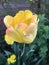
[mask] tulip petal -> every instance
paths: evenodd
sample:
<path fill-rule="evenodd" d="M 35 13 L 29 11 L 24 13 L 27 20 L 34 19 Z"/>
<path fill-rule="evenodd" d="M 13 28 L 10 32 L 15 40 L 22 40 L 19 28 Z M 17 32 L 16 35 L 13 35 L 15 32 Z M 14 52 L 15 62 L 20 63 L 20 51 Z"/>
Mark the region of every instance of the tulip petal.
<path fill-rule="evenodd" d="M 32 34 L 31 34 L 29 35 L 24 36 L 24 43 L 28 44 L 33 42 L 35 38 L 35 36 L 34 38 Z"/>
<path fill-rule="evenodd" d="M 21 22 L 24 22 L 25 18 L 24 11 L 19 11 L 14 17 L 14 22 L 16 27 L 16 23 L 17 24 Z"/>
<path fill-rule="evenodd" d="M 16 29 L 10 28 L 9 27 L 6 31 L 6 34 L 14 40 L 14 41 L 19 42 L 21 43 L 23 40 L 22 33 L 19 32 L 21 31 Z"/>
<path fill-rule="evenodd" d="M 29 43 L 33 42 L 36 36 L 37 32 L 37 25 L 32 23 L 31 23 L 27 30 L 24 32 L 24 40 L 28 43 Z"/>
<path fill-rule="evenodd" d="M 29 10 L 25 10 L 26 21 L 28 19 L 33 15 L 31 11 Z"/>
<path fill-rule="evenodd" d="M 38 18 L 36 14 L 34 14 L 33 16 L 32 14 L 31 21 L 31 22 L 36 23 L 38 23 L 37 17 Z"/>
<path fill-rule="evenodd" d="M 24 23 L 19 23 L 18 25 L 17 23 L 16 29 L 18 29 L 23 32 L 28 28 L 28 25 Z"/>
<path fill-rule="evenodd" d="M 36 31 L 38 25 L 34 23 L 31 23 L 28 27 L 26 31 L 27 34 L 30 34 Z"/>
<path fill-rule="evenodd" d="M 13 22 L 13 17 L 9 15 L 7 15 L 6 17 L 5 15 L 4 22 L 6 26 L 6 27 L 10 27 L 12 22 Z"/>
<path fill-rule="evenodd" d="M 32 13 L 30 10 L 25 10 L 25 14 L 26 18 L 25 23 L 29 25 L 29 24 L 33 22 L 35 23 L 39 22 L 37 20 L 37 15 Z"/>
<path fill-rule="evenodd" d="M 7 35 L 5 35 L 5 39 L 8 45 L 12 45 L 14 42 L 12 38 L 11 38 Z"/>

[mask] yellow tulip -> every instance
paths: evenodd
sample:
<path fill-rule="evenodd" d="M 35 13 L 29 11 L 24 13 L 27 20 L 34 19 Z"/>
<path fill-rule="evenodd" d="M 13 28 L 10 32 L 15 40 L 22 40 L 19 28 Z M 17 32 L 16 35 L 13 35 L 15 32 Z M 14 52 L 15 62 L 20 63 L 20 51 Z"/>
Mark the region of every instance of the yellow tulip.
<path fill-rule="evenodd" d="M 7 28 L 6 32 L 5 39 L 8 44 L 12 45 L 14 41 L 17 42 L 21 43 L 25 43 L 29 44 L 34 41 L 35 38 L 37 33 L 38 25 L 39 20 L 37 15 L 32 13 L 30 10 L 26 10 L 24 11 L 20 11 L 13 17 L 9 15 L 5 16 L 4 21 L 5 24 Z"/>
<path fill-rule="evenodd" d="M 14 54 L 10 56 L 7 60 L 8 64 L 14 63 L 16 60 L 16 56 Z"/>

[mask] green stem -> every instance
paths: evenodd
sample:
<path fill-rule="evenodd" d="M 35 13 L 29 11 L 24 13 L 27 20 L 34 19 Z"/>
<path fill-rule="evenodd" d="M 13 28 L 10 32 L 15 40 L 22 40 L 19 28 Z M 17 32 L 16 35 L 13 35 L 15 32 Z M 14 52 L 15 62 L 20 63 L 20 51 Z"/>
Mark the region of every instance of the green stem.
<path fill-rule="evenodd" d="M 18 65 L 20 65 L 20 59 L 18 54 Z"/>
<path fill-rule="evenodd" d="M 23 56 L 25 49 L 25 43 L 23 46 L 23 50 L 21 56 Z"/>

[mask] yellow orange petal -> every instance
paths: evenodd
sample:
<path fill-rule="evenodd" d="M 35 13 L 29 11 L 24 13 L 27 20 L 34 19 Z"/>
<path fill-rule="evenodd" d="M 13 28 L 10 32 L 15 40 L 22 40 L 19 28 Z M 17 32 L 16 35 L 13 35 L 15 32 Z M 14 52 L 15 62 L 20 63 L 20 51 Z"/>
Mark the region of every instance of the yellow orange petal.
<path fill-rule="evenodd" d="M 26 15 L 25 23 L 29 25 L 31 22 L 35 22 L 37 19 L 37 15 L 32 13 L 30 10 L 25 10 L 25 17 Z"/>
<path fill-rule="evenodd" d="M 31 21 L 31 22 L 36 23 L 37 23 L 37 15 L 35 13 L 33 16 L 32 14 Z"/>
<path fill-rule="evenodd" d="M 11 63 L 15 63 L 16 61 L 17 60 L 12 60 L 11 58 Z"/>
<path fill-rule="evenodd" d="M 17 29 L 9 28 L 6 30 L 6 34 L 14 40 L 14 41 L 19 42 L 21 43 L 23 40 L 21 36 L 22 36 L 22 32 L 21 34 L 19 29 L 19 32 Z"/>
<path fill-rule="evenodd" d="M 10 56 L 11 59 L 15 59 L 16 57 L 14 54 Z"/>
<path fill-rule="evenodd" d="M 14 21 L 15 27 L 18 23 L 23 22 L 24 22 L 25 17 L 24 12 L 25 11 L 19 11 L 14 17 Z"/>
<path fill-rule="evenodd" d="M 37 32 L 37 25 L 32 23 L 31 23 L 29 27 L 28 28 L 24 33 L 25 36 L 24 37 L 25 42 L 29 43 L 33 42 L 36 36 Z"/>
<path fill-rule="evenodd" d="M 13 17 L 9 15 L 8 15 L 4 17 L 4 22 L 6 26 L 7 27 L 11 27 L 11 23 L 13 22 Z"/>
<path fill-rule="evenodd" d="M 28 25 L 33 22 L 34 23 L 38 23 L 37 19 L 37 15 L 35 14 L 34 13 L 31 17 L 25 20 L 26 24 L 28 24 Z"/>
<path fill-rule="evenodd" d="M 28 19 L 33 15 L 31 11 L 29 10 L 25 10 L 26 21 Z"/>
<path fill-rule="evenodd" d="M 30 35 L 25 35 L 24 38 L 24 43 L 29 44 L 33 42 L 34 40 L 34 36 L 33 38 L 32 34 L 28 34 Z"/>
<path fill-rule="evenodd" d="M 35 31 L 36 31 L 38 25 L 34 23 L 31 23 L 28 27 L 26 31 L 26 33 L 28 33 L 29 34 L 34 32 Z"/>
<path fill-rule="evenodd" d="M 19 23 L 18 25 L 17 23 L 16 29 L 18 29 L 23 32 L 27 29 L 28 25 L 24 23 Z"/>
<path fill-rule="evenodd" d="M 10 58 L 7 59 L 8 64 L 12 63 L 11 62 Z"/>
<path fill-rule="evenodd" d="M 12 45 L 14 43 L 13 39 L 12 39 L 7 35 L 5 35 L 5 39 L 8 45 Z"/>

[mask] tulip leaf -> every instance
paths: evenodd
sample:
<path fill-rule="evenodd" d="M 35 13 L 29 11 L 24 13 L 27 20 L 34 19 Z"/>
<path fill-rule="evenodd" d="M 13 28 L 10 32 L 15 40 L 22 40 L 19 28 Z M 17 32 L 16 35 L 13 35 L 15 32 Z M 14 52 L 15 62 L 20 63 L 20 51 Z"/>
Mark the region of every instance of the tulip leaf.
<path fill-rule="evenodd" d="M 15 43 L 12 45 L 12 48 L 14 52 L 16 55 L 20 54 L 19 50 L 20 52 L 19 44 Z"/>
<path fill-rule="evenodd" d="M 6 61 L 6 57 L 4 56 L 5 55 L 0 53 L 0 65 L 3 64 L 5 65 Z"/>
<path fill-rule="evenodd" d="M 12 53 L 8 51 L 4 50 L 5 54 L 8 56 L 10 56 Z"/>
<path fill-rule="evenodd" d="M 39 59 L 37 63 L 34 65 L 40 65 L 40 64 L 43 59 L 42 57 L 41 59 Z"/>

